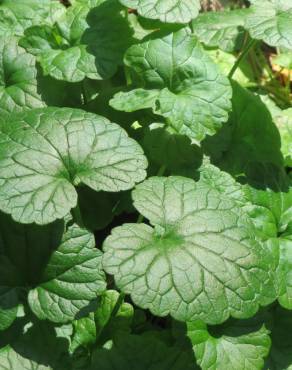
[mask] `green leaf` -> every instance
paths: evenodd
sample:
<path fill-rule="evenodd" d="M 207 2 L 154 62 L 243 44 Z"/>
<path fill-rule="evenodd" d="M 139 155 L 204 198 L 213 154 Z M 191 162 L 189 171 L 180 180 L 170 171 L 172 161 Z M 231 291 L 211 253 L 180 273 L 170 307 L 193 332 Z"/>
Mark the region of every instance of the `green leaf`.
<path fill-rule="evenodd" d="M 46 224 L 63 217 L 77 204 L 77 194 L 74 187 L 82 183 L 97 191 L 103 190 L 113 192 L 130 189 L 138 182 L 144 180 L 147 162 L 140 147 L 134 140 L 129 138 L 124 130 L 102 117 L 76 109 L 58 108 L 45 108 L 11 116 L 0 127 L 0 208 L 5 212 L 11 214 L 16 221 L 26 223 Z"/>
<path fill-rule="evenodd" d="M 17 39 L 13 37 L 0 37 L 0 112 L 1 114 L 26 110 L 32 108 L 44 107 L 46 105 L 42 98 L 38 88 L 38 78 L 35 58 L 29 54 L 22 48 L 17 45 Z"/>
<path fill-rule="evenodd" d="M 284 52 L 282 53 L 277 55 L 272 59 L 273 63 L 278 65 L 283 68 L 290 69 L 292 69 L 292 52 Z"/>
<path fill-rule="evenodd" d="M 237 318 L 245 318 L 253 315 L 261 304 L 267 304 L 275 298 L 273 283 L 275 256 L 255 240 L 255 231 L 249 218 L 233 197 L 219 191 L 205 179 L 197 183 L 190 179 L 179 177 L 154 177 L 137 186 L 133 193 L 134 205 L 143 216 L 149 219 L 154 228 L 145 224 L 126 224 L 113 230 L 111 235 L 105 241 L 103 247 L 104 252 L 103 265 L 107 273 L 114 275 L 117 286 L 124 292 L 131 295 L 133 302 L 141 307 L 150 309 L 153 314 L 160 316 L 170 314 L 177 320 L 192 320 L 201 319 L 210 324 L 223 322 L 231 315 Z"/>
<path fill-rule="evenodd" d="M 121 4 L 127 7 L 137 9 L 138 13 L 142 16 L 146 18 L 154 19 L 158 19 L 163 22 L 170 23 L 187 23 L 193 19 L 197 17 L 200 7 L 200 0 L 151 0 L 153 1 L 145 0 L 119 0 Z"/>
<path fill-rule="evenodd" d="M 238 369 L 243 370 L 262 369 L 264 365 L 264 358 L 268 355 L 271 344 L 271 340 L 269 336 L 269 331 L 264 326 L 253 325 L 252 320 L 235 322 L 228 325 L 224 325 L 219 332 L 208 330 L 207 325 L 199 321 L 187 323 L 188 335 L 193 345 L 193 349 L 198 363 L 203 370 L 231 370 Z"/>
<path fill-rule="evenodd" d="M 285 109 L 283 110 L 276 105 L 268 96 L 260 96 L 262 100 L 266 106 L 269 110 L 276 125 L 280 133 L 281 139 L 281 150 L 283 154 L 286 166 L 292 167 L 292 147 L 291 143 L 292 131 L 292 108 Z M 292 70 L 292 65 L 291 68 Z"/>
<path fill-rule="evenodd" d="M 159 166 L 164 166 L 173 174 L 194 177 L 195 171 L 200 165 L 202 161 L 202 151 L 197 145 L 193 144 L 187 136 L 179 135 L 172 132 L 171 129 L 159 124 L 152 124 L 146 132 L 144 137 L 143 144 L 146 155 L 151 161 Z"/>
<path fill-rule="evenodd" d="M 246 172 L 248 167 L 252 166 L 255 163 L 271 163 L 277 166 L 283 166 L 283 158 L 280 149 L 281 145 L 280 136 L 276 126 L 273 122 L 269 112 L 258 96 L 256 96 L 233 81 L 233 87 L 232 110 L 228 121 L 223 127 L 215 136 L 207 138 L 203 144 L 204 149 L 212 157 L 212 162 L 233 175 L 240 175 Z"/>
<path fill-rule="evenodd" d="M 99 342 L 103 343 L 111 338 L 115 335 L 119 333 L 125 333 L 130 332 L 130 327 L 134 313 L 133 305 L 123 301 L 125 297 L 114 290 L 107 290 L 101 298 L 101 301 L 94 315 L 95 316 L 96 330 L 97 337 L 99 338 Z"/>
<path fill-rule="evenodd" d="M 218 66 L 221 72 L 226 76 L 228 75 L 232 67 L 236 62 L 237 58 L 233 54 L 225 52 L 219 49 L 210 49 L 206 51 L 207 53 Z M 254 73 L 251 66 L 247 60 L 243 60 L 233 75 L 233 79 L 243 86 L 248 85 L 254 81 Z"/>
<path fill-rule="evenodd" d="M 90 313 L 88 317 L 84 317 L 80 319 L 73 322 L 73 329 L 74 327 L 72 338 L 72 342 L 70 346 L 70 352 L 73 353 L 80 347 L 87 347 L 89 348 L 95 344 L 96 340 L 96 328 L 94 318 L 94 314 Z"/>
<path fill-rule="evenodd" d="M 246 198 L 254 204 L 268 209 L 272 214 L 275 221 L 276 229 L 279 234 L 284 234 L 291 220 L 292 210 L 292 190 L 290 180 L 283 169 L 270 164 L 263 164 L 261 163 L 251 169 L 247 174 L 248 185 L 245 185 L 244 190 Z"/>
<path fill-rule="evenodd" d="M 281 286 L 283 289 L 278 299 L 279 302 L 282 307 L 292 310 L 292 246 L 291 248 L 292 242 L 292 233 L 279 239 L 279 243 L 280 253 L 280 258 L 278 272 L 278 277 L 280 281 Z"/>
<path fill-rule="evenodd" d="M 292 187 L 289 179 L 282 169 L 276 169 L 271 166 L 264 166 L 261 164 L 248 174 L 249 185 L 245 185 L 244 190 L 246 199 L 265 210 L 269 220 L 266 217 L 259 221 L 260 228 L 266 235 L 272 248 L 279 249 L 279 262 L 277 270 L 278 299 L 281 305 L 286 308 L 292 309 L 292 277 L 291 273 L 292 267 L 292 198 Z M 258 217 L 263 217 L 261 211 Z"/>
<path fill-rule="evenodd" d="M 1 0 L 0 7 L 0 36 L 5 36 L 5 37 L 13 35 L 18 36 L 22 36 L 25 29 L 34 25 L 45 24 L 52 25 L 60 17 L 65 13 L 66 8 L 59 1 L 55 0 Z"/>
<path fill-rule="evenodd" d="M 97 192 L 85 186 L 83 186 L 78 188 L 78 195 L 80 211 L 82 216 L 82 220 L 86 228 L 94 231 L 103 229 L 110 224 L 114 217 L 114 208 L 118 200 L 114 199 L 115 194 L 103 192 Z"/>
<path fill-rule="evenodd" d="M 0 348 L 0 366 L 1 370 L 66 370 L 70 369 L 69 365 L 70 361 L 67 355 L 68 342 L 61 338 L 56 338 L 54 328 L 46 322 L 29 323 L 25 329 L 25 332 L 20 335 L 17 340 L 6 346 L 7 347 Z"/>
<path fill-rule="evenodd" d="M 74 322 L 74 337 L 73 337 L 71 349 L 75 349 L 81 346 L 88 346 L 96 344 L 102 345 L 119 333 L 129 333 L 134 311 L 132 305 L 123 301 L 123 296 L 116 291 L 112 290 L 107 290 L 100 298 L 97 309 L 87 317 L 81 319 Z"/>
<path fill-rule="evenodd" d="M 292 4 L 290 0 L 251 0 L 252 4 L 249 15 L 246 19 L 245 26 L 248 30 L 252 38 L 262 40 L 270 46 L 281 47 L 292 49 Z"/>
<path fill-rule="evenodd" d="M 270 354 L 265 366 L 264 370 L 292 370 L 292 336 L 291 338 L 292 327 L 291 312 L 283 309 L 279 307 L 277 307 L 274 312 L 274 320 L 272 328 L 272 345 Z"/>
<path fill-rule="evenodd" d="M 7 329 L 13 323 L 17 316 L 18 308 L 18 296 L 17 291 L 16 289 L 3 286 L 3 281 L 0 286 L 0 331 Z M 1 264 L 0 262 L 0 266 L 3 267 Z"/>
<path fill-rule="evenodd" d="M 231 90 L 228 79 L 220 73 L 217 67 L 203 50 L 196 37 L 190 34 L 185 28 L 174 33 L 166 35 L 159 32 L 143 43 L 133 46 L 127 51 L 124 62 L 130 69 L 134 83 L 140 88 L 129 93 L 122 93 L 116 94 L 109 104 L 116 109 L 129 112 L 139 109 L 151 107 L 154 112 L 167 118 L 167 122 L 175 132 L 188 136 L 192 139 L 201 140 L 207 135 L 213 135 L 227 119 L 230 108 Z"/>
<path fill-rule="evenodd" d="M 95 350 L 93 353 L 91 370 L 99 369 L 106 370 L 123 370 L 127 369 L 136 370 L 170 370 L 196 370 L 197 368 L 190 355 L 181 350 L 179 347 L 170 347 L 166 345 L 154 334 L 134 335 L 119 335 L 114 338 L 112 348 L 108 349 L 104 348 Z"/>
<path fill-rule="evenodd" d="M 31 310 L 42 320 L 46 319 L 58 323 L 65 323 L 74 319 L 76 315 L 80 314 L 80 310 L 87 306 L 98 296 L 102 294 L 106 286 L 104 273 L 101 269 L 101 263 L 102 253 L 95 246 L 94 235 L 83 229 L 81 229 L 75 225 L 69 228 L 63 237 L 62 242 L 56 251 L 53 252 L 43 272 L 37 287 L 29 292 L 28 300 Z"/>
<path fill-rule="evenodd" d="M 195 34 L 201 42 L 210 47 L 218 47 L 223 50 L 228 52 L 232 52 L 237 49 L 240 49 L 243 41 L 245 32 L 243 27 L 245 22 L 245 18 L 249 15 L 249 10 L 245 9 L 239 9 L 232 11 L 228 10 L 217 12 L 206 12 L 199 15 L 192 23 L 192 28 Z"/>
<path fill-rule="evenodd" d="M 36 55 L 43 69 L 45 75 L 49 75 L 57 79 L 72 82 L 82 81 L 86 77 L 93 79 L 106 79 L 112 76 L 116 72 L 118 65 L 122 64 L 122 59 L 124 51 L 129 47 L 132 41 L 131 37 L 132 32 L 126 20 L 121 14 L 121 6 L 114 0 L 99 1 L 98 6 L 91 9 L 87 4 L 77 4 L 69 8 L 64 16 L 53 27 L 45 26 L 35 26 L 30 28 L 25 31 L 25 35 L 19 43 L 31 53 Z M 119 37 L 122 33 L 123 37 Z"/>
<path fill-rule="evenodd" d="M 13 222 L 9 216 L 0 213 L 0 310 L 0 330 L 4 330 L 10 326 L 16 318 L 20 302 L 20 298 L 23 294 L 23 288 L 27 288 L 28 285 L 34 285 L 38 280 L 42 269 L 46 263 L 51 252 L 57 245 L 62 234 L 63 230 L 63 222 L 58 222 L 42 227 L 34 225 L 23 225 Z M 42 248 L 38 248 L 41 244 Z"/>

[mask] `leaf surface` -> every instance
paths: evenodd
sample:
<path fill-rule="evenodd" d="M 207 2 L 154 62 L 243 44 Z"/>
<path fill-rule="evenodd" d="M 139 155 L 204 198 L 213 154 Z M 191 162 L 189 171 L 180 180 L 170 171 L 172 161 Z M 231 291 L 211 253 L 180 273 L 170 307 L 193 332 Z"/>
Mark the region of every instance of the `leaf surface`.
<path fill-rule="evenodd" d="M 39 322 L 37 323 L 29 323 L 22 334 L 17 337 L 12 343 L 0 349 L 0 370 L 68 370 L 72 367 L 69 367 L 70 361 L 66 352 L 69 344 L 62 338 L 56 338 L 54 328 L 46 322 Z"/>
<path fill-rule="evenodd" d="M 269 332 L 264 325 L 259 328 L 251 326 L 244 322 L 236 322 L 225 329 L 226 333 L 216 336 L 209 332 L 205 323 L 196 321 L 187 323 L 188 331 L 188 336 L 191 340 L 198 363 L 203 370 L 232 370 L 236 368 L 243 370 L 262 369 L 264 365 L 264 358 L 268 355 L 271 344 L 271 340 L 269 336 Z"/>
<path fill-rule="evenodd" d="M 132 188 L 135 183 L 144 180 L 147 162 L 140 147 L 134 140 L 129 138 L 124 130 L 102 117 L 76 109 L 58 108 L 46 108 L 12 116 L 0 126 L 0 167 L 1 171 L 0 180 L 0 208 L 5 212 L 11 214 L 16 221 L 24 223 L 31 223 L 46 224 L 64 216 L 77 205 L 77 194 L 74 186 L 83 183 L 97 191 L 103 190 L 113 192 Z"/>
<path fill-rule="evenodd" d="M 181 350 L 179 347 L 171 347 L 166 345 L 153 334 L 145 335 L 128 335 L 124 334 L 115 337 L 112 348 L 110 349 L 98 349 L 93 353 L 91 370 L 99 368 L 106 370 L 122 370 L 126 369 L 137 370 L 170 370 L 179 370 L 183 369 L 190 370 L 198 370 L 190 355 Z"/>
<path fill-rule="evenodd" d="M 154 19 L 158 19 L 163 22 L 170 23 L 188 23 L 192 19 L 197 17 L 200 7 L 200 0 L 134 0 L 119 0 L 121 4 L 127 7 L 137 9 L 138 13 L 142 16 L 146 18 Z"/>
<path fill-rule="evenodd" d="M 30 307 L 39 319 L 44 320 L 46 319 L 58 323 L 65 323 L 74 319 L 80 312 L 84 308 L 90 304 L 97 296 L 102 294 L 106 286 L 104 273 L 101 269 L 101 262 L 102 254 L 99 250 L 95 248 L 94 235 L 85 230 L 80 228 L 75 225 L 69 228 L 63 237 L 62 242 L 56 251 L 53 252 L 43 272 L 37 287 L 29 292 L 28 300 Z"/>
<path fill-rule="evenodd" d="M 248 30 L 253 38 L 262 40 L 271 46 L 287 48 L 288 49 L 292 49 L 292 4 L 291 0 L 253 0 L 249 15 L 246 19 L 245 26 Z"/>
<path fill-rule="evenodd" d="M 90 8 L 87 4 L 79 3 L 69 8 L 64 16 L 53 26 L 35 26 L 30 28 L 25 31 L 25 35 L 19 43 L 31 53 L 36 55 L 43 69 L 45 75 L 49 75 L 56 79 L 71 82 L 75 82 L 82 81 L 86 77 L 99 80 L 111 77 L 116 71 L 117 67 L 122 61 L 122 57 L 124 52 L 131 43 L 131 36 L 132 32 L 128 25 L 127 21 L 122 16 L 120 12 L 121 8 L 117 2 L 113 0 L 98 1 L 97 7 Z M 119 37 L 122 33 L 123 37 Z"/>
<path fill-rule="evenodd" d="M 60 17 L 65 13 L 65 8 L 59 1 L 53 0 L 2 0 L 0 6 L 0 36 L 22 36 L 26 28 L 28 28 L 34 25 L 45 24 L 52 25 Z"/>
<path fill-rule="evenodd" d="M 22 48 L 17 45 L 17 39 L 13 37 L 0 37 L 0 113 L 4 114 L 6 113 L 17 112 L 30 109 L 43 107 L 46 105 L 42 98 L 41 93 L 38 88 L 38 78 L 35 58 L 29 54 Z"/>
<path fill-rule="evenodd" d="M 262 248 L 261 244 L 256 241 L 252 224 L 234 198 L 222 193 L 206 180 L 197 183 L 190 179 L 178 177 L 161 178 L 153 177 L 138 186 L 133 193 L 134 205 L 143 216 L 149 219 L 154 228 L 145 224 L 126 224 L 114 229 L 103 245 L 104 254 L 103 263 L 105 270 L 110 274 L 114 275 L 117 286 L 124 292 L 131 295 L 134 302 L 140 307 L 150 309 L 155 315 L 164 316 L 170 313 L 176 320 L 190 320 L 201 319 L 210 324 L 220 323 L 227 319 L 230 314 L 238 318 L 245 318 L 254 314 L 261 302 L 265 304 L 274 299 L 272 264 L 275 256 Z"/>
<path fill-rule="evenodd" d="M 196 19 L 192 21 L 192 26 L 194 33 L 199 39 L 201 42 L 210 47 L 218 47 L 223 50 L 228 52 L 232 52 L 240 47 L 242 43 L 244 35 L 244 27 L 245 19 L 250 12 L 246 9 L 238 9 L 233 11 L 228 10 L 217 12 L 206 12 L 199 15 Z"/>
<path fill-rule="evenodd" d="M 218 68 L 204 51 L 195 36 L 189 34 L 185 29 L 166 35 L 159 33 L 143 43 L 132 46 L 125 55 L 125 63 L 130 69 L 134 83 L 139 88 L 128 93 L 117 93 L 109 103 L 116 109 L 129 112 L 149 107 L 157 114 L 164 116 L 169 124 L 175 132 L 188 136 L 192 139 L 201 140 L 207 135 L 213 135 L 227 119 L 230 108 L 231 90 L 228 79 L 220 73 Z"/>
<path fill-rule="evenodd" d="M 281 142 L 279 133 L 277 128 L 273 122 L 269 112 L 258 96 L 256 96 L 249 91 L 243 88 L 237 83 L 233 82 L 233 87 L 232 110 L 228 122 L 213 136 L 206 139 L 203 144 L 205 151 L 212 157 L 212 162 L 224 170 L 234 175 L 239 175 L 246 173 L 247 169 L 257 163 L 271 163 L 277 166 L 283 166 L 283 157 L 281 151 Z M 255 126 L 254 122 L 258 123 Z"/>

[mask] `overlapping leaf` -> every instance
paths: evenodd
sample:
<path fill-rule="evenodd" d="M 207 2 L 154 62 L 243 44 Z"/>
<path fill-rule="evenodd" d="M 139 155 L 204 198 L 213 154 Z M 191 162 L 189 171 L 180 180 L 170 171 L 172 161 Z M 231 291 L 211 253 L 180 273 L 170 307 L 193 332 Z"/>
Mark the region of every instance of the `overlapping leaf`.
<path fill-rule="evenodd" d="M 42 320 L 47 319 L 54 322 L 63 323 L 73 320 L 79 313 L 84 308 L 90 304 L 97 296 L 102 294 L 106 286 L 104 274 L 101 269 L 101 252 L 95 248 L 94 235 L 73 225 L 65 234 L 60 245 L 56 251 L 52 253 L 48 262 L 42 273 L 40 280 L 36 288 L 30 291 L 28 298 L 29 305 L 35 314 Z"/>
<path fill-rule="evenodd" d="M 277 307 L 274 311 L 271 337 L 272 341 L 272 345 L 269 357 L 265 365 L 264 370 L 292 370 L 292 349 L 291 342 L 292 344 L 291 331 L 292 327 L 291 312 L 283 309 L 281 307 Z"/>
<path fill-rule="evenodd" d="M 227 78 L 221 74 L 216 66 L 203 50 L 195 36 L 189 34 L 185 29 L 166 35 L 159 33 L 140 44 L 131 47 L 127 52 L 125 58 L 125 64 L 130 68 L 134 85 L 138 88 L 126 93 L 117 93 L 110 103 L 115 109 L 129 112 L 141 109 L 150 108 L 156 113 L 165 117 L 169 125 L 177 132 L 188 136 L 199 141 L 207 135 L 213 135 L 228 118 L 228 112 L 231 107 L 231 88 Z"/>
<path fill-rule="evenodd" d="M 292 49 L 292 4 L 291 0 L 251 0 L 252 4 L 249 15 L 246 20 L 245 26 L 249 31 L 253 38 L 262 40 L 271 46 L 289 48 L 287 49 Z"/>
<path fill-rule="evenodd" d="M 0 366 L 1 370 L 37 370 L 71 370 L 69 357 L 67 353 L 68 347 L 68 343 L 64 340 L 60 338 L 56 338 L 54 328 L 46 322 L 40 322 L 36 323 L 29 323 L 22 334 L 15 339 L 12 343 L 0 349 Z"/>
<path fill-rule="evenodd" d="M 285 173 L 270 166 L 263 166 L 261 163 L 249 176 L 249 181 L 250 185 L 245 185 L 245 192 L 247 199 L 254 204 L 263 208 L 269 221 L 263 217 L 262 221 L 258 221 L 263 232 L 267 234 L 267 238 L 273 247 L 279 248 L 279 264 L 277 272 L 278 278 L 279 302 L 284 308 L 292 309 L 292 277 L 291 273 L 292 269 L 292 188 L 290 180 Z M 262 212 L 260 212 L 258 217 L 262 217 Z"/>
<path fill-rule="evenodd" d="M 34 57 L 26 52 L 23 48 L 19 47 L 17 43 L 17 39 L 13 37 L 0 37 L 0 113 L 3 114 L 9 112 L 16 112 L 33 108 L 45 107 L 45 104 L 42 99 L 41 93 L 38 88 L 38 74 L 36 66 L 36 61 Z"/>
<path fill-rule="evenodd" d="M 188 336 L 191 340 L 198 363 L 203 370 L 232 370 L 236 368 L 243 370 L 262 369 L 264 365 L 264 358 L 268 355 L 271 344 L 271 340 L 269 336 L 269 332 L 264 326 L 258 327 L 252 324 L 252 320 L 249 322 L 235 322 L 222 329 L 217 333 L 213 334 L 209 332 L 207 327 L 204 323 L 199 321 L 195 322 L 190 322 L 187 324 L 188 332 Z"/>
<path fill-rule="evenodd" d="M 53 26 L 35 26 L 26 30 L 25 36 L 21 41 L 21 45 L 26 48 L 29 52 L 37 56 L 45 75 L 49 75 L 57 79 L 72 82 L 82 81 L 86 77 L 93 79 L 103 79 L 111 77 L 115 72 L 119 64 L 121 64 L 123 53 L 131 43 L 131 36 L 132 32 L 126 20 L 120 13 L 121 8 L 115 0 L 106 0 L 104 1 L 96 1 L 97 7 L 91 8 L 87 3 L 79 3 L 69 8 L 64 16 Z M 119 37 L 122 33 L 123 37 Z"/>
<path fill-rule="evenodd" d="M 200 0 L 134 0 L 119 0 L 121 4 L 131 8 L 137 9 L 138 13 L 142 16 L 146 18 L 154 19 L 158 19 L 163 22 L 170 23 L 187 23 L 197 16 L 200 8 Z"/>
<path fill-rule="evenodd" d="M 95 350 L 92 357 L 92 363 L 90 370 L 100 369 L 107 370 L 122 370 L 126 369 L 137 370 L 170 370 L 198 370 L 189 353 L 185 353 L 181 348 L 168 346 L 153 334 L 135 335 L 128 335 L 124 334 L 115 337 L 112 348 L 108 349 L 104 348 Z"/>
<path fill-rule="evenodd" d="M 114 276 L 116 283 L 121 290 L 131 295 L 134 302 L 142 308 L 149 308 L 155 315 L 164 316 L 170 313 L 175 318 L 181 320 L 190 320 L 201 319 L 212 324 L 223 322 L 230 314 L 239 318 L 249 317 L 255 313 L 260 303 L 266 304 L 274 299 L 275 293 L 273 286 L 273 272 L 275 268 L 274 255 L 263 249 L 261 244 L 256 241 L 253 226 L 238 204 L 235 198 L 217 190 L 212 180 L 208 177 L 197 183 L 190 179 L 175 177 L 164 178 L 154 177 L 139 185 L 133 193 L 134 204 L 141 214 L 149 219 L 154 228 L 145 224 L 126 224 L 113 230 L 112 235 L 107 238 L 103 247 L 105 252 L 103 263 L 105 270 Z"/>
<path fill-rule="evenodd" d="M 38 317 L 60 323 L 66 322 L 74 319 L 79 312 L 99 295 L 103 293 L 105 286 L 104 274 L 101 269 L 101 252 L 96 249 L 93 235 L 87 231 L 76 226 L 72 226 L 63 234 L 64 227 L 62 222 L 57 222 L 41 227 L 34 225 L 23 225 L 13 222 L 10 217 L 1 214 L 0 248 L 1 281 L 0 292 L 0 303 L 1 331 L 9 326 L 15 320 L 18 306 L 26 295 L 26 289 L 30 289 L 28 300 L 31 308 Z"/>
<path fill-rule="evenodd" d="M 65 216 L 77 203 L 77 194 L 74 186 L 83 183 L 97 191 L 103 190 L 113 192 L 132 188 L 136 182 L 142 181 L 146 175 L 145 170 L 147 162 L 139 145 L 127 136 L 126 132 L 118 126 L 99 116 L 79 110 L 62 108 L 46 108 L 12 116 L 0 126 L 0 166 L 1 170 L 0 181 L 0 209 L 9 214 L 16 220 L 23 223 L 32 223 L 45 224 Z"/>
<path fill-rule="evenodd" d="M 239 10 L 232 11 L 228 10 L 220 12 L 208 12 L 200 14 L 192 23 L 193 32 L 199 39 L 202 42 L 208 46 L 213 47 L 218 47 L 224 51 L 231 52 L 241 47 L 244 36 L 244 27 L 245 19 L 250 12 L 246 9 L 237 9 Z"/>
<path fill-rule="evenodd" d="M 65 13 L 65 8 L 59 1 L 55 0 L 1 0 L 0 7 L 0 36 L 5 36 L 5 37 L 13 35 L 18 36 L 22 36 L 25 29 L 34 25 L 45 24 L 51 25 L 60 17 Z"/>
<path fill-rule="evenodd" d="M 235 175 L 243 174 L 253 163 L 272 163 L 277 166 L 283 166 L 283 157 L 281 153 L 281 142 L 279 133 L 274 123 L 268 110 L 258 97 L 234 82 L 233 83 L 232 111 L 228 121 L 219 132 L 215 135 L 206 139 L 203 144 L 206 151 L 211 157 L 213 162 L 225 170 Z"/>

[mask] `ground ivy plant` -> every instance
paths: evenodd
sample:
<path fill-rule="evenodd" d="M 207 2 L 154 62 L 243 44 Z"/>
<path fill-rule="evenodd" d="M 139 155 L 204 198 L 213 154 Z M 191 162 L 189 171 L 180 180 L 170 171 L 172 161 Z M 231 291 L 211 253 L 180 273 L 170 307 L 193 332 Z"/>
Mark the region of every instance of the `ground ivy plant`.
<path fill-rule="evenodd" d="M 292 370 L 292 102 L 291 98 L 292 0 L 253 0 L 234 10 L 234 2 L 222 1 L 223 10 L 206 12 L 200 0 L 0 0 L 0 370 L 261 370 Z M 281 66 L 275 75 L 271 59 Z"/>

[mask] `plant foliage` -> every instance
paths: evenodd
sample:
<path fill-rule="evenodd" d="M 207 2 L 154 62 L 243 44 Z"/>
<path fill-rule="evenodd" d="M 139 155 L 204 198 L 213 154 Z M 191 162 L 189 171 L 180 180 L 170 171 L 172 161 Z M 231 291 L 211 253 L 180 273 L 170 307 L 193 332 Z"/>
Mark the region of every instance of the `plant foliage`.
<path fill-rule="evenodd" d="M 261 370 L 292 370 L 292 102 L 291 98 L 292 0 L 253 0 L 245 7 L 203 12 L 200 0 L 0 0 L 0 370 Z"/>

